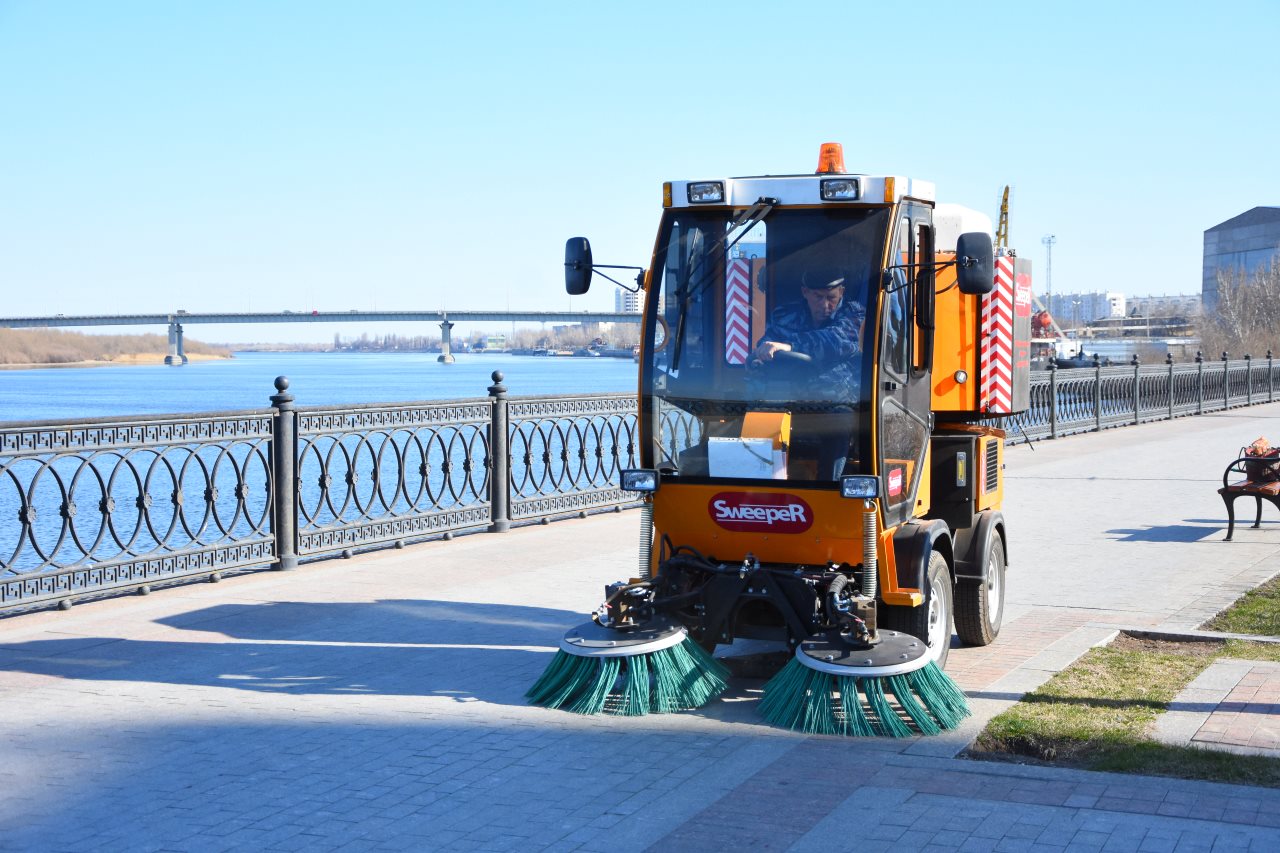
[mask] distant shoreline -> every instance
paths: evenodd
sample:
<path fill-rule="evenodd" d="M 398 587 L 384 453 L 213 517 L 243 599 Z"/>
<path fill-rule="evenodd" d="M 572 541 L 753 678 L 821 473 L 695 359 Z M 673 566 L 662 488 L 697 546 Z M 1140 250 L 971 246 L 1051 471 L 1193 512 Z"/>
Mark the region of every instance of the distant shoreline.
<path fill-rule="evenodd" d="M 91 360 L 71 362 L 45 363 L 8 363 L 0 364 L 0 370 L 52 369 L 121 366 L 148 366 L 163 365 L 168 353 L 130 353 L 121 355 L 111 360 Z M 235 356 L 224 356 L 188 353 L 187 357 L 190 362 L 203 361 L 229 360 Z"/>

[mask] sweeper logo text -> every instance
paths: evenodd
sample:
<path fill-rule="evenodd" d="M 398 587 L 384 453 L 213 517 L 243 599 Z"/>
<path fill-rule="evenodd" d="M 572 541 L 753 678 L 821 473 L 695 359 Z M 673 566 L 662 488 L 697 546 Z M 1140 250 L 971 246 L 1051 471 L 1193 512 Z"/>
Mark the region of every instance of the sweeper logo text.
<path fill-rule="evenodd" d="M 802 533 L 812 526 L 813 512 L 805 501 L 795 495 L 734 492 L 720 492 L 712 498 L 708 507 L 711 517 L 718 526 L 731 531 L 773 533 Z"/>

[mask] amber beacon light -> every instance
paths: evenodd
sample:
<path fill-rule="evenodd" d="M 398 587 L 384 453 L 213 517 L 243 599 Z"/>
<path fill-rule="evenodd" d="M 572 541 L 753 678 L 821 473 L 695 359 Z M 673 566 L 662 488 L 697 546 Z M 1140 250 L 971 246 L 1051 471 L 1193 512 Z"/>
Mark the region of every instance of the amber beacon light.
<path fill-rule="evenodd" d="M 839 143 L 830 142 L 821 144 L 817 174 L 841 174 L 845 173 L 842 145 Z"/>

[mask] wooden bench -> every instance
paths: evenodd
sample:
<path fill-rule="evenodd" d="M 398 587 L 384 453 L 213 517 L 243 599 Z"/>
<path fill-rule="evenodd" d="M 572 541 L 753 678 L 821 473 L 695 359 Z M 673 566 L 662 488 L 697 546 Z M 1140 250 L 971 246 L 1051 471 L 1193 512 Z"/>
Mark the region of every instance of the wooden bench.
<path fill-rule="evenodd" d="M 1233 535 L 1235 519 L 1233 504 L 1237 498 L 1248 496 L 1254 498 L 1256 505 L 1256 517 L 1252 528 L 1259 528 L 1261 523 L 1262 503 L 1265 499 L 1280 510 L 1280 481 L 1257 481 L 1251 477 L 1259 477 L 1270 465 L 1272 460 L 1263 460 L 1256 457 L 1239 457 L 1228 466 L 1223 475 L 1223 485 L 1218 491 L 1226 506 L 1229 522 L 1227 534 L 1224 541 L 1230 541 Z M 1243 478 L 1232 481 L 1232 475 Z"/>

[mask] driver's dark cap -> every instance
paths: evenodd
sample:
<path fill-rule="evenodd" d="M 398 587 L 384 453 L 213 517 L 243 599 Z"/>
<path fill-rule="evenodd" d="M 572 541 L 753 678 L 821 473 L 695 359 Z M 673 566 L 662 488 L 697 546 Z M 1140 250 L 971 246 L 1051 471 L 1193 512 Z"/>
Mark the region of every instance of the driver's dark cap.
<path fill-rule="evenodd" d="M 845 282 L 845 276 L 840 272 L 828 269 L 824 270 L 806 270 L 802 276 L 802 287 L 811 290 L 828 290 L 843 286 Z"/>

